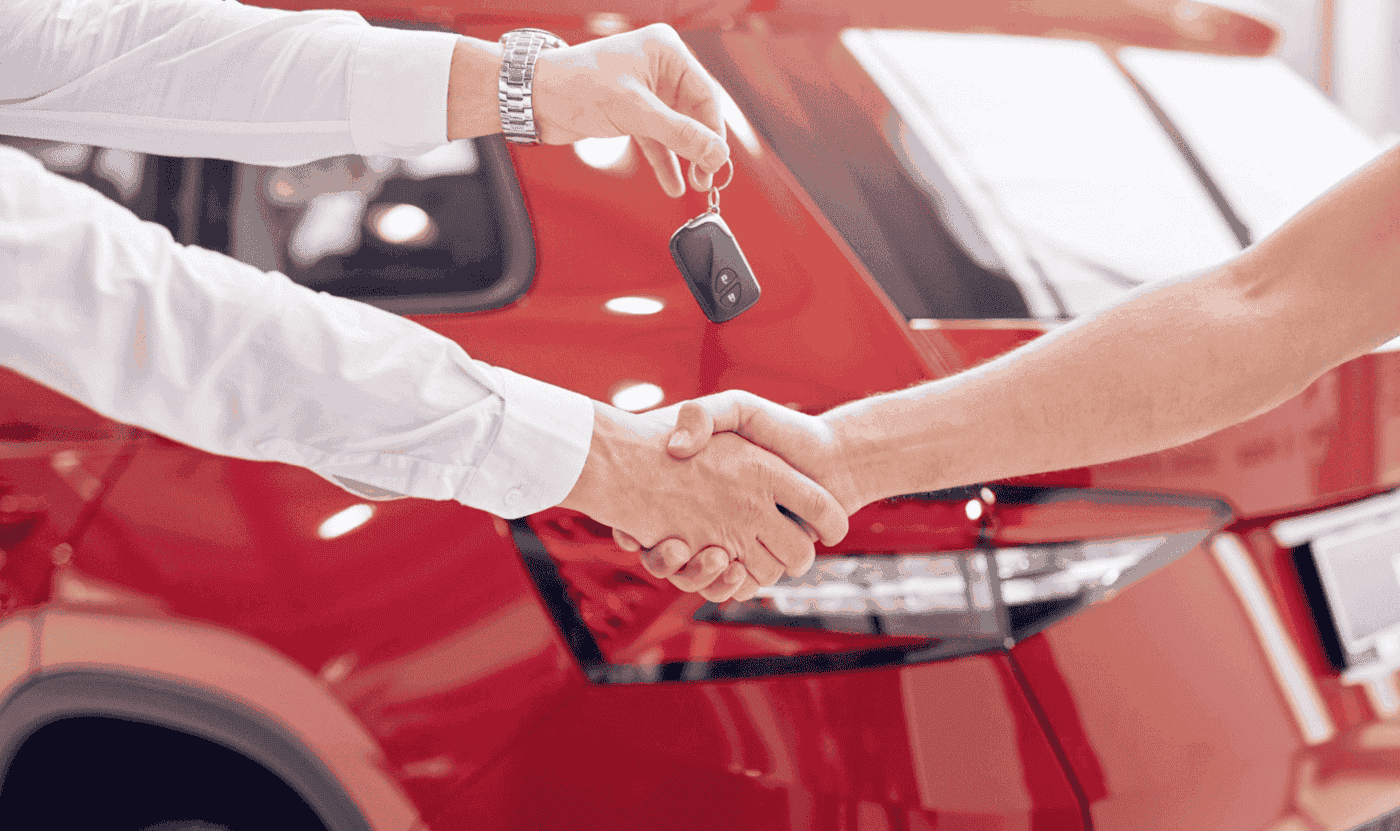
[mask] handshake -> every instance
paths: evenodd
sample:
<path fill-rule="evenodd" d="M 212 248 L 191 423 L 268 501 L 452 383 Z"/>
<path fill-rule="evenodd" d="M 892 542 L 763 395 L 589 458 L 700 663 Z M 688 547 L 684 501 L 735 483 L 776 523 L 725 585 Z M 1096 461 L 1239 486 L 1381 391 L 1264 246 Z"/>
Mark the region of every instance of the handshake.
<path fill-rule="evenodd" d="M 868 501 L 859 494 L 839 434 L 821 417 L 800 413 L 745 392 L 729 391 L 643 414 L 632 414 L 595 402 L 594 435 L 583 471 L 563 505 L 614 528 L 614 537 L 624 549 L 641 552 L 641 563 L 653 575 L 714 602 L 752 598 L 760 586 L 772 586 L 785 572 L 796 577 L 813 564 L 816 540 L 833 545 L 848 531 L 847 516 Z"/>

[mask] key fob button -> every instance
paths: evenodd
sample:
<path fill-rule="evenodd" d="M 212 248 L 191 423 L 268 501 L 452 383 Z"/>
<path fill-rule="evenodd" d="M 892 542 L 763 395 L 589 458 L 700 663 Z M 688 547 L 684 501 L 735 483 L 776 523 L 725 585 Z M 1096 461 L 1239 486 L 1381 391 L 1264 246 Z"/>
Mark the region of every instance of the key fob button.
<path fill-rule="evenodd" d="M 712 322 L 721 323 L 732 319 L 752 306 L 760 297 L 761 289 L 727 225 L 717 214 L 707 213 L 682 226 L 671 238 L 670 249 L 678 269 L 704 313 Z"/>

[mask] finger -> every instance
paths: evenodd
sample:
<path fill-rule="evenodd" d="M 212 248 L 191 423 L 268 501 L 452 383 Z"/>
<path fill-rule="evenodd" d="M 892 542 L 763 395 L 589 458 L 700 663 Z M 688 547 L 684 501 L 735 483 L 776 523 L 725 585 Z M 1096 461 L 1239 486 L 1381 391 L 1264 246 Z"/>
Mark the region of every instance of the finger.
<path fill-rule="evenodd" d="M 742 583 L 737 587 L 732 596 L 733 600 L 744 601 L 751 600 L 756 596 L 760 586 L 751 576 L 746 576 Z"/>
<path fill-rule="evenodd" d="M 759 530 L 759 541 L 775 559 L 782 563 L 787 574 L 796 577 L 804 573 L 811 567 L 815 557 L 814 535 L 809 535 L 808 531 L 776 509 L 771 519 Z M 760 582 L 765 586 L 772 585 L 772 582 Z"/>
<path fill-rule="evenodd" d="M 634 135 L 634 139 L 653 170 L 659 183 L 666 194 L 674 198 L 684 195 L 686 188 L 681 176 L 680 166 L 674 154 L 658 141 L 644 136 Z"/>
<path fill-rule="evenodd" d="M 703 406 L 693 401 L 688 401 L 681 404 L 677 414 L 675 427 L 667 441 L 667 451 L 674 459 L 683 460 L 689 458 L 700 452 L 708 442 L 714 431 L 715 422 L 713 418 Z"/>
<path fill-rule="evenodd" d="M 695 592 L 707 587 L 726 571 L 732 560 L 728 553 L 722 548 L 711 546 L 702 550 L 692 558 L 678 571 L 669 578 L 670 582 L 682 591 Z"/>
<path fill-rule="evenodd" d="M 682 114 L 694 118 L 725 142 L 726 156 L 713 158 L 713 166 L 706 164 L 704 159 L 689 155 L 676 148 L 676 152 L 696 163 L 699 170 L 692 172 L 692 180 L 697 186 L 697 190 L 708 190 L 715 175 L 727 160 L 727 137 L 723 111 L 724 91 L 689 48 L 677 37 L 679 47 L 673 54 L 680 60 L 660 62 L 661 76 L 658 80 L 658 90 L 671 89 L 674 81 L 674 108 Z"/>
<path fill-rule="evenodd" d="M 742 563 L 736 561 L 730 563 L 728 567 L 707 587 L 700 589 L 699 594 L 707 600 L 718 603 L 730 599 L 746 582 L 753 583 Z"/>
<path fill-rule="evenodd" d="M 703 192 L 710 190 L 713 185 L 714 174 L 704 172 L 696 163 L 690 161 L 688 169 L 691 185 L 696 191 Z"/>
<path fill-rule="evenodd" d="M 774 473 L 773 496 L 775 502 L 802 519 L 806 524 L 816 531 L 825 544 L 832 545 L 840 541 L 847 533 L 849 526 L 846 512 L 838 500 L 825 489 L 806 476 L 784 464 L 776 464 L 769 468 Z"/>
<path fill-rule="evenodd" d="M 613 536 L 616 543 L 622 550 L 632 552 L 640 551 L 642 547 L 639 541 L 619 529 L 613 528 Z"/>
<path fill-rule="evenodd" d="M 669 578 L 690 560 L 692 552 L 687 544 L 676 538 L 669 538 L 642 552 L 640 559 L 644 568 L 655 577 L 663 579 Z"/>
<path fill-rule="evenodd" d="M 639 85 L 633 88 L 633 104 L 619 120 L 618 126 L 635 137 L 652 139 L 674 154 L 698 164 L 706 171 L 712 174 L 718 171 L 729 158 L 728 146 L 718 133 L 696 119 L 672 109 L 664 103 L 649 89 Z"/>
<path fill-rule="evenodd" d="M 761 585 L 766 586 L 772 585 L 781 578 L 786 569 L 785 564 L 774 556 L 756 537 L 747 542 L 745 549 L 737 553 L 738 559 L 745 567 L 749 575 Z"/>

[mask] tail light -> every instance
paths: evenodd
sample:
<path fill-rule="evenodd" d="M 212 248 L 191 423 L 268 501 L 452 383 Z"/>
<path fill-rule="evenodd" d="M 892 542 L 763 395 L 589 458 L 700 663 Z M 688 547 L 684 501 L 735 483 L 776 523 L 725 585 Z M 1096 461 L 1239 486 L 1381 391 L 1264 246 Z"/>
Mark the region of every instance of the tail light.
<path fill-rule="evenodd" d="M 516 539 L 550 608 L 586 672 L 597 682 L 644 682 L 827 671 L 936 660 L 1004 648 L 1089 605 L 1101 602 L 1190 550 L 1231 519 L 1223 502 L 1203 497 L 1065 488 L 1003 487 L 907 497 L 868 508 L 852 518 L 852 531 L 839 547 L 820 551 L 814 566 L 800 578 L 785 578 L 750 601 L 711 604 L 653 579 L 583 518 L 558 515 L 537 520 L 538 535 L 524 521 L 515 523 Z"/>

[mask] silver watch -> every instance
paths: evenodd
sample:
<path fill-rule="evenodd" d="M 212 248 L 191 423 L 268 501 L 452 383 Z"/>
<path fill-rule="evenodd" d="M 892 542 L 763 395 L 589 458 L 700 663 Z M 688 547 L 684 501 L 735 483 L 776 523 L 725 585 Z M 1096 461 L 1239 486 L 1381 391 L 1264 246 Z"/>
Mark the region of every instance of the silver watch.
<path fill-rule="evenodd" d="M 505 138 L 514 143 L 530 145 L 539 144 L 539 133 L 534 117 L 532 93 L 535 66 L 540 50 L 550 48 L 562 48 L 568 44 L 548 31 L 531 28 L 524 28 L 508 32 L 499 39 L 504 48 L 498 87 L 498 97 L 502 127 Z"/>

